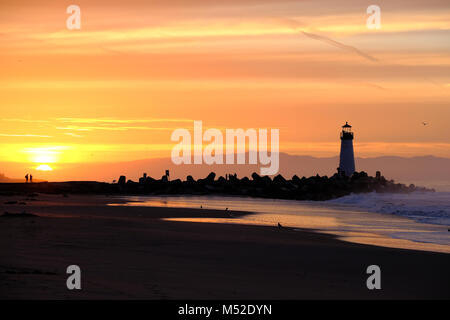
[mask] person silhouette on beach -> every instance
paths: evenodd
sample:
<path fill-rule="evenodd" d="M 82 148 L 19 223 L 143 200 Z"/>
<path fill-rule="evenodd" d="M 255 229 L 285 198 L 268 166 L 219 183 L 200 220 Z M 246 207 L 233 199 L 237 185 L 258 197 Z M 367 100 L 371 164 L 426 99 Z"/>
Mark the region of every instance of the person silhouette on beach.
<path fill-rule="evenodd" d="M 30 183 L 32 183 L 33 176 L 30 174 Z"/>
<path fill-rule="evenodd" d="M 28 183 L 28 174 L 26 174 L 25 179 L 26 179 L 26 183 Z"/>

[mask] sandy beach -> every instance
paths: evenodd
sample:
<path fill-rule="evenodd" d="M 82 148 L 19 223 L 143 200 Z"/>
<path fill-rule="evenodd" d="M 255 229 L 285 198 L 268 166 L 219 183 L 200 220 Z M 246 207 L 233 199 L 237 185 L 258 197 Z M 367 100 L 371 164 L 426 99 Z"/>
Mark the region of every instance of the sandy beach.
<path fill-rule="evenodd" d="M 126 206 L 108 206 L 112 199 L 104 196 L 39 195 L 31 197 L 21 196 L 0 196 L 0 213 L 31 213 L 37 217 L 0 217 L 0 297 L 4 299 L 308 299 L 324 298 L 329 299 L 406 299 L 450 298 L 450 254 L 388 248 L 345 242 L 331 235 L 314 232 L 310 230 L 296 231 L 267 226 L 169 221 L 161 218 L 229 218 L 228 211 L 220 210 Z M 382 290 L 368 290 L 366 286 L 366 267 L 373 264 L 379 265 L 382 273 Z M 66 288 L 66 268 L 70 265 L 79 265 L 82 272 L 82 289 L 71 291 Z M 234 216 L 246 214 L 233 211 Z"/>

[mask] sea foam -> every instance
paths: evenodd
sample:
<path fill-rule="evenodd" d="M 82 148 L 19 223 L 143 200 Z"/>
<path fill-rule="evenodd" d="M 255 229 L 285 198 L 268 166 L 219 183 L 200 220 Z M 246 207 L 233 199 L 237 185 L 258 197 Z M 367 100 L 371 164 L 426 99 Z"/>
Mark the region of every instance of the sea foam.
<path fill-rule="evenodd" d="M 378 193 L 374 192 L 363 194 L 353 194 L 336 199 L 327 201 L 330 204 L 346 205 L 368 211 L 387 214 L 393 214 L 406 217 L 414 220 L 418 222 L 424 223 L 450 226 L 450 192 L 414 192 L 406 194 L 384 193 Z"/>

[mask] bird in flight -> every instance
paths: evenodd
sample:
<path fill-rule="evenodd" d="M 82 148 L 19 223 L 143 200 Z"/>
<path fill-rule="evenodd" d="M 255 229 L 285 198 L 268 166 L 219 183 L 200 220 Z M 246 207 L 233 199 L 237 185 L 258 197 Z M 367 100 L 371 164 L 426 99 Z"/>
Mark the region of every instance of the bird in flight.
<path fill-rule="evenodd" d="M 421 123 L 425 126 L 429 124 L 427 122 L 423 122 Z"/>

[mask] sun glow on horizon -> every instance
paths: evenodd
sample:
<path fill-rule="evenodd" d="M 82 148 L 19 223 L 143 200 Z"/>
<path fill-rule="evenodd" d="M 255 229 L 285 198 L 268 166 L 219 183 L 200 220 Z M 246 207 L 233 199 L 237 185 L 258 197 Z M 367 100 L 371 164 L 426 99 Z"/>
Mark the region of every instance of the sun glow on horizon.
<path fill-rule="evenodd" d="M 43 171 L 53 171 L 53 170 L 49 165 L 45 164 L 42 164 L 38 166 L 37 165 L 36 170 Z"/>
<path fill-rule="evenodd" d="M 26 150 L 30 155 L 30 160 L 35 163 L 45 163 L 43 164 L 50 163 L 55 163 L 59 154 L 59 152 L 55 150 L 52 150 L 52 148 L 29 148 L 30 149 Z"/>

